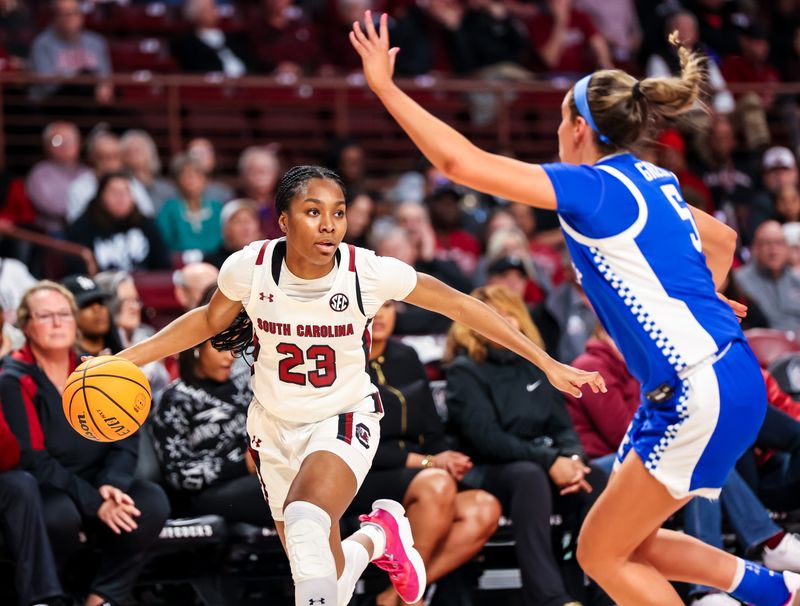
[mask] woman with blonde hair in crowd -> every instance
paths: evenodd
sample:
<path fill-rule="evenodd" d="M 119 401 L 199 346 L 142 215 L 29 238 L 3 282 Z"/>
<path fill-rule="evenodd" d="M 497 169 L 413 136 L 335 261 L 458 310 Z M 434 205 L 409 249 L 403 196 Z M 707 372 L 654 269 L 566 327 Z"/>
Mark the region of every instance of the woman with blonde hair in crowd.
<path fill-rule="evenodd" d="M 462 485 L 483 489 L 498 498 L 505 514 L 512 519 L 518 560 L 522 574 L 523 604 L 570 605 L 577 596 L 569 596 L 555 556 L 551 539 L 550 517 L 556 511 L 564 517 L 566 527 L 576 536 L 584 517 L 605 485 L 606 477 L 602 471 L 588 464 L 579 438 L 573 427 L 562 396 L 546 379 L 543 373 L 506 348 L 491 342 L 464 324 L 454 323 L 448 335 L 445 359 L 451 363 L 447 372 L 447 400 L 451 429 L 458 437 L 458 448 L 472 459 L 474 466 L 462 479 Z M 479 287 L 471 294 L 496 311 L 534 343 L 541 344 L 542 339 L 521 298 L 502 286 Z"/>

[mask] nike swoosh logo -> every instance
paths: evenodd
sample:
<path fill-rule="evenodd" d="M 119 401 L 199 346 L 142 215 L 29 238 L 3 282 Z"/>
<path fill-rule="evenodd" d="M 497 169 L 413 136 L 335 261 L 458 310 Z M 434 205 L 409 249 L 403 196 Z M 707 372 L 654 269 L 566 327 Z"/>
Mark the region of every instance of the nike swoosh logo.
<path fill-rule="evenodd" d="M 536 389 L 538 388 L 542 381 L 540 380 L 539 380 L 534 383 L 530 384 L 527 385 L 526 388 L 528 392 L 532 392 Z"/>

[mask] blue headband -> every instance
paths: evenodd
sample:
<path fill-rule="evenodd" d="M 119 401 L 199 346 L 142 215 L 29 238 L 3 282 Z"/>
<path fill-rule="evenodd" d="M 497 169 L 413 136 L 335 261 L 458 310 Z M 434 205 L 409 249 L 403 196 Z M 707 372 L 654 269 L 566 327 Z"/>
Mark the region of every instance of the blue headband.
<path fill-rule="evenodd" d="M 587 90 L 593 74 L 589 74 L 581 79 L 574 85 L 573 92 L 573 96 L 576 107 L 579 113 L 594 132 L 596 132 L 600 141 L 606 144 L 611 144 L 610 140 L 605 135 L 601 133 L 594 121 L 588 102 Z"/>

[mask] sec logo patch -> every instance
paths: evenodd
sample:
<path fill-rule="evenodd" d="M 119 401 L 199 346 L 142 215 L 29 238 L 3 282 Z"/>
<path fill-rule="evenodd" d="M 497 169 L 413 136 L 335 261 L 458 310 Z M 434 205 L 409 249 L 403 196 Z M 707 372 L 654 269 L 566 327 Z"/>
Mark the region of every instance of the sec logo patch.
<path fill-rule="evenodd" d="M 347 309 L 349 305 L 349 301 L 347 296 L 341 293 L 339 293 L 332 296 L 329 302 L 329 304 L 332 310 L 339 312 L 343 311 Z"/>

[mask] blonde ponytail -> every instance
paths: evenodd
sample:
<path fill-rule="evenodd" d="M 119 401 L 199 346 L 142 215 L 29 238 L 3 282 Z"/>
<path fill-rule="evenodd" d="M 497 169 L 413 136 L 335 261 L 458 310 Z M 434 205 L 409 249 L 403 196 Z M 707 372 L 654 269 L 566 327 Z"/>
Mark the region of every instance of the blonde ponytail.
<path fill-rule="evenodd" d="M 677 116 L 693 108 L 701 93 L 702 86 L 707 80 L 706 57 L 682 47 L 677 31 L 669 35 L 669 43 L 677 48 L 680 61 L 681 71 L 680 77 L 647 78 L 641 81 L 639 88 L 651 111 L 662 117 L 669 118 Z"/>
<path fill-rule="evenodd" d="M 614 151 L 631 148 L 662 119 L 675 117 L 692 109 L 700 96 L 702 88 L 707 78 L 706 57 L 691 51 L 681 45 L 676 31 L 669 36 L 670 43 L 678 48 L 681 71 L 680 77 L 653 77 L 638 81 L 628 73 L 618 69 L 597 71 L 592 75 L 585 92 L 589 110 L 593 121 L 592 128 L 596 131 L 597 145 L 602 151 Z M 574 88 L 569 99 L 569 104 L 573 120 L 582 114 L 577 108 Z"/>

